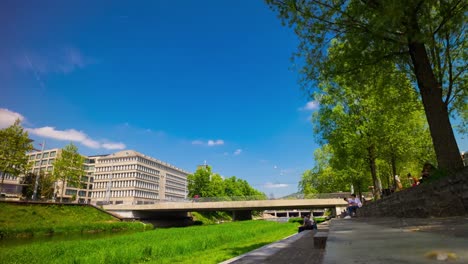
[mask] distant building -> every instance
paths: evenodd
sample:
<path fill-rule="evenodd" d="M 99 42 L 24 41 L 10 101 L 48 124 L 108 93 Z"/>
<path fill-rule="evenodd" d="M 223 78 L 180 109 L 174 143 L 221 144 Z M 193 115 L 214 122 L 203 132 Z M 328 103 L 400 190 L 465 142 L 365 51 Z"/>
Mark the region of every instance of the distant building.
<path fill-rule="evenodd" d="M 187 178 L 188 172 L 166 163 L 153 158 L 131 150 L 122 151 L 102 157 L 96 160 L 94 180 L 94 186 L 92 194 L 92 203 L 101 204 L 107 203 L 116 204 L 151 204 L 157 201 L 172 200 L 182 200 L 186 198 L 187 194 Z"/>
<path fill-rule="evenodd" d="M 65 188 L 63 194 L 62 201 L 69 202 L 77 201 L 81 203 L 87 203 L 91 202 L 91 194 L 94 169 L 95 157 L 88 157 L 84 156 L 84 165 L 85 175 L 82 176 L 78 185 L 76 186 L 69 186 L 65 181 L 65 186 L 63 186 L 61 180 L 54 183 L 54 195 L 55 199 L 60 199 L 63 187 Z M 41 172 L 41 171 L 47 175 L 52 175 L 54 167 L 53 164 L 56 158 L 61 153 L 61 149 L 50 149 L 48 150 L 32 152 L 28 154 L 30 162 L 32 165 L 30 172 L 36 175 Z"/>
<path fill-rule="evenodd" d="M 172 165 L 158 160 L 132 150 L 126 150 L 111 154 L 88 156 L 84 156 L 84 165 L 85 175 L 81 176 L 79 185 L 73 186 L 66 183 L 62 187 L 62 181 L 54 182 L 54 198 L 59 200 L 63 194 L 62 201 L 67 202 L 73 202 L 102 204 L 106 203 L 117 204 L 129 203 L 134 204 L 150 204 L 158 201 L 175 200 L 184 200 L 187 196 L 187 177 L 189 173 Z M 60 155 L 61 149 L 50 149 L 42 151 L 36 151 L 28 154 L 31 165 L 30 173 L 37 175 L 42 172 L 46 175 L 52 175 L 54 168 L 53 161 Z M 23 185 L 22 176 L 17 177 L 6 174 L 2 194 L 20 198 Z"/>

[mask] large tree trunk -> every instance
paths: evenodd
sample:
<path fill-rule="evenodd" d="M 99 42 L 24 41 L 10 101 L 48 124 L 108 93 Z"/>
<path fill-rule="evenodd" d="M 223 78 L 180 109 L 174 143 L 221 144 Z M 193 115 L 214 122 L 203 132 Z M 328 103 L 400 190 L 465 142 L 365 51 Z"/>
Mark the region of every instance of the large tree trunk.
<path fill-rule="evenodd" d="M 65 181 L 63 178 L 62 183 L 62 188 L 61 192 L 60 203 L 62 203 L 64 194 L 65 186 Z"/>
<path fill-rule="evenodd" d="M 420 38 L 420 31 L 415 15 L 411 20 L 408 34 L 408 46 L 422 100 L 432 139 L 435 151 L 437 157 L 438 167 L 450 171 L 454 171 L 464 167 L 459 150 L 450 121 L 447 107 L 443 100 L 442 88 L 436 79 L 427 54 L 425 46 L 418 38 Z"/>
<path fill-rule="evenodd" d="M 396 158 L 394 154 L 395 153 L 392 153 L 391 158 L 392 175 L 392 177 L 393 189 L 396 190 L 397 184 L 396 182 L 395 175 L 397 175 L 396 162 Z"/>
<path fill-rule="evenodd" d="M 368 158 L 370 169 L 374 187 L 373 190 L 374 190 L 373 194 L 376 199 L 380 198 L 380 195 L 381 191 L 378 183 L 376 165 L 376 161 L 375 146 L 371 146 L 367 148 L 368 152 Z"/>
<path fill-rule="evenodd" d="M 2 171 L 0 171 L 1 175 L 0 189 L 0 193 L 4 192 L 3 191 L 4 179 L 6 173 Z"/>

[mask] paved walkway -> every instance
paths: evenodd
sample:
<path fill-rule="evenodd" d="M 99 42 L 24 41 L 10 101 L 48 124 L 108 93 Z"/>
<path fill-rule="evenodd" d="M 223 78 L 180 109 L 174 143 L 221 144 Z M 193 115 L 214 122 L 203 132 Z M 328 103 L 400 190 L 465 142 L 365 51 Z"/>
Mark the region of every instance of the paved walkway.
<path fill-rule="evenodd" d="M 331 224 L 325 255 L 323 260 L 323 264 L 348 263 L 358 263 L 363 264 L 368 263 L 377 264 L 410 263 L 439 263 L 445 261 L 455 263 L 468 263 L 468 216 L 464 217 L 410 219 L 394 218 L 366 218 L 344 219 L 334 219 Z"/>
<path fill-rule="evenodd" d="M 314 248 L 313 237 L 316 231 L 307 230 L 297 234 L 293 235 L 285 239 L 268 245 L 248 253 L 221 263 L 222 264 L 251 264 L 266 263 L 273 264 L 294 263 L 301 264 L 303 263 L 318 264 L 322 263 L 322 261 L 324 250 Z M 318 226 L 319 231 L 328 231 L 328 224 L 325 223 Z"/>
<path fill-rule="evenodd" d="M 292 263 L 335 264 L 347 263 L 362 264 L 425 263 L 468 263 L 468 216 L 463 217 L 437 218 L 369 218 L 333 219 L 329 227 L 325 225 L 319 225 L 319 231 L 330 229 L 326 249 L 322 250 L 314 248 L 313 239 L 314 232 L 306 231 L 275 243 L 274 243 L 222 263 L 243 264 L 264 263 L 275 264 Z"/>

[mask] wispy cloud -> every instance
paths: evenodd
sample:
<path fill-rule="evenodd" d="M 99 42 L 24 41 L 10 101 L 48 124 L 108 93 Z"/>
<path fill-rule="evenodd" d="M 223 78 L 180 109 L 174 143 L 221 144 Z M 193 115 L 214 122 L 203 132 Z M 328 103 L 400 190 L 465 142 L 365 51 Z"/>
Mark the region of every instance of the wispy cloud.
<path fill-rule="evenodd" d="M 37 80 L 42 83 L 40 74 L 58 73 L 67 74 L 92 64 L 96 63 L 96 59 L 83 55 L 81 51 L 72 47 L 59 49 L 52 52 L 44 53 L 30 52 L 26 52 L 14 60 L 16 64 L 19 68 L 26 70 L 32 70 Z"/>
<path fill-rule="evenodd" d="M 102 146 L 103 148 L 111 150 L 117 149 L 117 150 L 121 149 L 125 149 L 126 147 L 126 145 L 122 143 L 118 142 L 120 143 L 103 143 Z"/>
<path fill-rule="evenodd" d="M 196 140 L 192 141 L 192 145 L 199 145 L 210 146 L 215 146 L 224 145 L 224 140 L 219 139 L 217 140 L 207 140 L 209 141 Z"/>
<path fill-rule="evenodd" d="M 236 156 L 241 154 L 242 153 L 242 149 L 236 149 L 233 154 L 234 155 Z"/>
<path fill-rule="evenodd" d="M 95 149 L 109 149 L 107 150 L 126 149 L 126 144 L 119 142 L 112 142 L 105 140 L 96 140 L 91 138 L 84 132 L 73 129 L 59 130 L 54 127 L 48 126 L 37 128 L 24 128 L 31 134 L 36 135 L 42 137 L 49 138 L 62 141 L 71 141 L 80 143 L 85 146 Z M 4 108 L 0 108 L 0 129 L 5 128 L 13 124 L 16 119 L 25 120 L 25 117 L 19 113 Z"/>
<path fill-rule="evenodd" d="M 0 129 L 6 128 L 14 124 L 14 122 L 18 119 L 23 122 L 24 118 L 25 117 L 18 113 L 4 108 L 0 108 Z"/>
<path fill-rule="evenodd" d="M 268 182 L 264 184 L 264 188 L 270 188 L 268 189 L 279 188 L 284 188 L 289 187 L 289 185 L 284 183 L 274 183 Z"/>
<path fill-rule="evenodd" d="M 58 130 L 54 127 L 45 126 L 47 127 L 35 128 L 26 128 L 27 131 L 32 134 L 43 137 L 57 140 L 78 142 L 90 148 L 96 149 L 100 149 L 100 148 L 112 150 L 119 149 L 123 149 L 127 146 L 120 142 L 102 142 L 95 140 L 91 138 L 86 134 L 84 132 L 73 129 L 62 130 Z"/>
<path fill-rule="evenodd" d="M 298 109 L 301 111 L 314 111 L 319 109 L 320 105 L 318 101 L 314 100 L 309 102 L 304 106 Z"/>

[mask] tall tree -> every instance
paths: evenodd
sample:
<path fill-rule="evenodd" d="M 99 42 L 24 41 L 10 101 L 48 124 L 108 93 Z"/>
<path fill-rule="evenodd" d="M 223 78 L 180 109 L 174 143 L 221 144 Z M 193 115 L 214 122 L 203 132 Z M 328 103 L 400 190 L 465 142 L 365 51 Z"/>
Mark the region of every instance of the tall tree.
<path fill-rule="evenodd" d="M 335 172 L 339 170 L 346 175 L 358 185 L 362 183 L 362 172 L 355 170 L 361 167 L 362 161 L 366 161 L 373 183 L 375 196 L 379 195 L 381 186 L 377 166 L 377 160 L 382 157 L 383 153 L 388 153 L 389 160 L 395 163 L 402 157 L 401 149 L 414 145 L 413 142 L 418 142 L 417 138 L 424 138 L 425 129 L 423 124 L 413 120 L 419 120 L 422 114 L 419 101 L 408 79 L 391 64 L 377 66 L 358 72 L 352 76 L 340 76 L 321 83 L 321 91 L 315 94 L 316 99 L 320 102 L 321 107 L 313 116 L 315 130 L 323 144 L 329 144 L 333 151 L 333 167 Z M 343 44 L 337 43 L 330 51 L 330 56 L 340 55 L 339 49 Z M 385 97 L 381 92 L 385 90 Z M 341 63 L 347 63 L 346 59 Z"/>
<path fill-rule="evenodd" d="M 72 143 L 70 143 L 62 149 L 61 153 L 58 156 L 54 163 L 54 167 L 53 176 L 54 180 L 61 181 L 62 185 L 61 190 L 60 202 L 62 202 L 66 185 L 78 185 L 81 177 L 86 174 L 83 167 L 84 159 L 78 152 L 78 148 Z"/>
<path fill-rule="evenodd" d="M 211 174 L 212 176 L 211 167 L 209 166 L 201 166 L 196 170 L 194 174 L 189 174 L 187 177 L 189 194 L 189 197 L 193 197 L 196 195 L 198 195 L 202 197 L 209 197 L 210 180 Z"/>
<path fill-rule="evenodd" d="M 244 199 L 248 196 L 254 196 L 259 199 L 265 199 L 266 195 L 250 186 L 248 182 L 242 179 L 240 179 L 234 176 L 223 179 L 219 174 L 213 173 L 210 166 L 201 166 L 194 173 L 187 176 L 188 183 L 189 197 L 193 197 L 196 195 L 203 197 L 221 197 L 235 199 L 239 198 Z"/>
<path fill-rule="evenodd" d="M 19 118 L 14 124 L 9 127 L 0 130 L 0 170 L 1 176 L 0 191 L 2 193 L 4 181 L 6 174 L 17 176 L 20 174 L 25 173 L 28 167 L 28 159 L 27 152 L 33 150 L 32 140 L 29 137 L 27 133 L 20 124 Z"/>
<path fill-rule="evenodd" d="M 425 1 L 389 0 L 378 1 L 372 0 L 359 1 L 355 0 L 344 1 L 328 0 L 265 0 L 277 12 L 284 22 L 293 27 L 300 40 L 299 49 L 296 55 L 303 58 L 305 62 L 302 72 L 304 77 L 304 84 L 310 87 L 310 83 L 322 78 L 351 74 L 369 65 L 378 65 L 389 61 L 399 63 L 399 69 L 411 76 L 418 85 L 430 131 L 439 167 L 448 170 L 456 170 L 463 167 L 462 162 L 448 114 L 452 109 L 460 111 L 461 118 L 466 117 L 467 85 L 466 87 L 468 66 L 466 60 L 468 53 L 466 35 L 468 2 L 463 0 L 429 0 Z M 329 57 L 328 48 L 335 39 L 344 44 L 340 50 L 343 56 Z M 347 63 L 337 67 L 343 57 L 347 57 Z"/>

